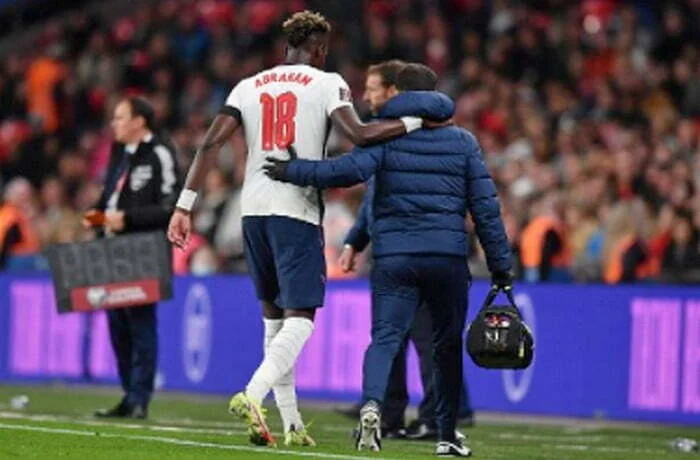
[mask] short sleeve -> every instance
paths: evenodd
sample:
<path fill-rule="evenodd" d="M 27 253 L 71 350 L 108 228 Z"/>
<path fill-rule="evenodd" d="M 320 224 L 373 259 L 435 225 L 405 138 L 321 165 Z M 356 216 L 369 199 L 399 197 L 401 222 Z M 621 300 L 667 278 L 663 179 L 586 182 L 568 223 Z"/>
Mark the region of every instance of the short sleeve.
<path fill-rule="evenodd" d="M 346 81 L 337 73 L 329 73 L 325 83 L 326 101 L 326 113 L 329 117 L 332 112 L 341 107 L 348 106 L 352 107 L 352 98 L 350 89 Z"/>
<path fill-rule="evenodd" d="M 241 113 L 243 89 L 242 89 L 245 79 L 236 85 L 230 93 L 226 100 L 225 105 L 221 109 L 219 113 L 229 115 L 235 118 L 240 122 L 242 122 L 242 113 Z"/>

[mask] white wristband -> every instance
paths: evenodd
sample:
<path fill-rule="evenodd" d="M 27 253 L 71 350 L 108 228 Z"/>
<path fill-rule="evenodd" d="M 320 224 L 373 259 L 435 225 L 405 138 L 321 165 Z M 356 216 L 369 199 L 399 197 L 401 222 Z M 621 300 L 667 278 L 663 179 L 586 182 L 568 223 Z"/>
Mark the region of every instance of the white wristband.
<path fill-rule="evenodd" d="M 194 190 L 188 189 L 183 189 L 176 204 L 176 208 L 182 209 L 189 212 L 193 208 L 197 198 L 197 194 Z"/>
<path fill-rule="evenodd" d="M 410 133 L 421 128 L 423 121 L 422 119 L 417 117 L 406 116 L 399 119 L 403 122 L 405 127 L 406 133 Z"/>

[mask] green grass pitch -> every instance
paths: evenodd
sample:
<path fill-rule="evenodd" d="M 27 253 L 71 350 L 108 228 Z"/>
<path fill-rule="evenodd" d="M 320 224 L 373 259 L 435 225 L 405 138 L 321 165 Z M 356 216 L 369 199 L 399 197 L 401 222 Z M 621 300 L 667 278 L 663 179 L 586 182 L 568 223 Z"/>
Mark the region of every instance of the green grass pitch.
<path fill-rule="evenodd" d="M 277 448 L 260 448 L 248 444 L 242 424 L 227 414 L 227 398 L 159 392 L 151 407 L 151 419 L 146 422 L 97 420 L 89 415 L 97 408 L 111 406 L 117 399 L 117 390 L 108 388 L 52 386 L 0 386 L 0 459 L 32 458 L 51 459 L 169 459 L 350 459 L 361 458 L 409 460 L 431 458 L 434 447 L 433 442 L 384 441 L 382 452 L 375 454 L 354 452 L 350 435 L 354 422 L 331 412 L 330 407 L 317 404 L 302 405 L 302 411 L 319 446 L 305 449 Z M 700 439 L 700 427 L 679 427 L 633 424 L 614 424 L 595 421 L 477 414 L 477 427 L 465 430 L 476 459 L 598 459 L 605 460 L 682 458 L 689 455 L 672 451 L 668 444 L 672 439 L 681 436 Z M 21 394 L 29 395 L 30 404 L 25 410 L 12 410 L 9 405 L 10 397 Z M 279 435 L 281 427 L 275 408 L 270 407 L 271 428 Z"/>

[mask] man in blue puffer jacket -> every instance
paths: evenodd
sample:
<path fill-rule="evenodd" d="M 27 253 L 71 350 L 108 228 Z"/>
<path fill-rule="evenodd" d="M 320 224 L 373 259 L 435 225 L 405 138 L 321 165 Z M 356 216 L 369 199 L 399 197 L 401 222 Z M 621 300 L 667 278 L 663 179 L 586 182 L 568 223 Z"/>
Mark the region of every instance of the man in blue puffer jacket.
<path fill-rule="evenodd" d="M 329 187 L 347 187 L 375 177 L 375 194 L 372 206 L 372 236 L 374 267 L 371 277 L 373 301 L 372 342 L 366 353 L 363 375 L 363 405 L 357 444 L 358 449 L 380 450 L 380 408 L 384 398 L 391 365 L 411 325 L 415 311 L 421 300 L 427 303 L 434 321 L 433 336 L 437 406 L 438 442 L 436 454 L 440 456 L 470 456 L 471 450 L 454 437 L 462 382 L 462 338 L 466 318 L 467 296 L 470 277 L 467 265 L 467 237 L 464 218 L 468 210 L 474 221 L 477 234 L 486 254 L 494 285 L 503 289 L 511 284 L 511 255 L 502 220 L 495 186 L 486 169 L 478 143 L 472 134 L 458 127 L 447 127 L 419 130 L 396 140 L 372 147 L 354 149 L 350 154 L 328 161 L 293 160 L 285 161 L 269 158 L 265 170 L 270 177 L 302 186 Z M 448 120 L 454 112 L 454 103 L 447 97 L 437 92 L 409 91 L 415 87 L 424 88 L 438 79 L 433 71 L 421 64 L 410 64 L 399 74 L 398 85 L 403 92 L 387 102 L 380 112 L 380 118 L 395 118 L 409 115 L 434 120 Z"/>

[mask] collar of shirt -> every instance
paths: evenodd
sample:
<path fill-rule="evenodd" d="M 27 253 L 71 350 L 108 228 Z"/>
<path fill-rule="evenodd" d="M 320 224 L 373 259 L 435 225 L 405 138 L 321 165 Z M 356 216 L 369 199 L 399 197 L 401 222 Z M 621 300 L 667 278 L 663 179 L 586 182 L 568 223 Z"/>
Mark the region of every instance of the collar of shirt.
<path fill-rule="evenodd" d="M 125 151 L 130 154 L 134 154 L 137 150 L 140 144 L 141 143 L 133 143 L 131 144 L 127 144 L 125 147 Z M 141 142 L 147 143 L 151 141 L 153 138 L 153 134 L 149 132 L 144 137 Z"/>

